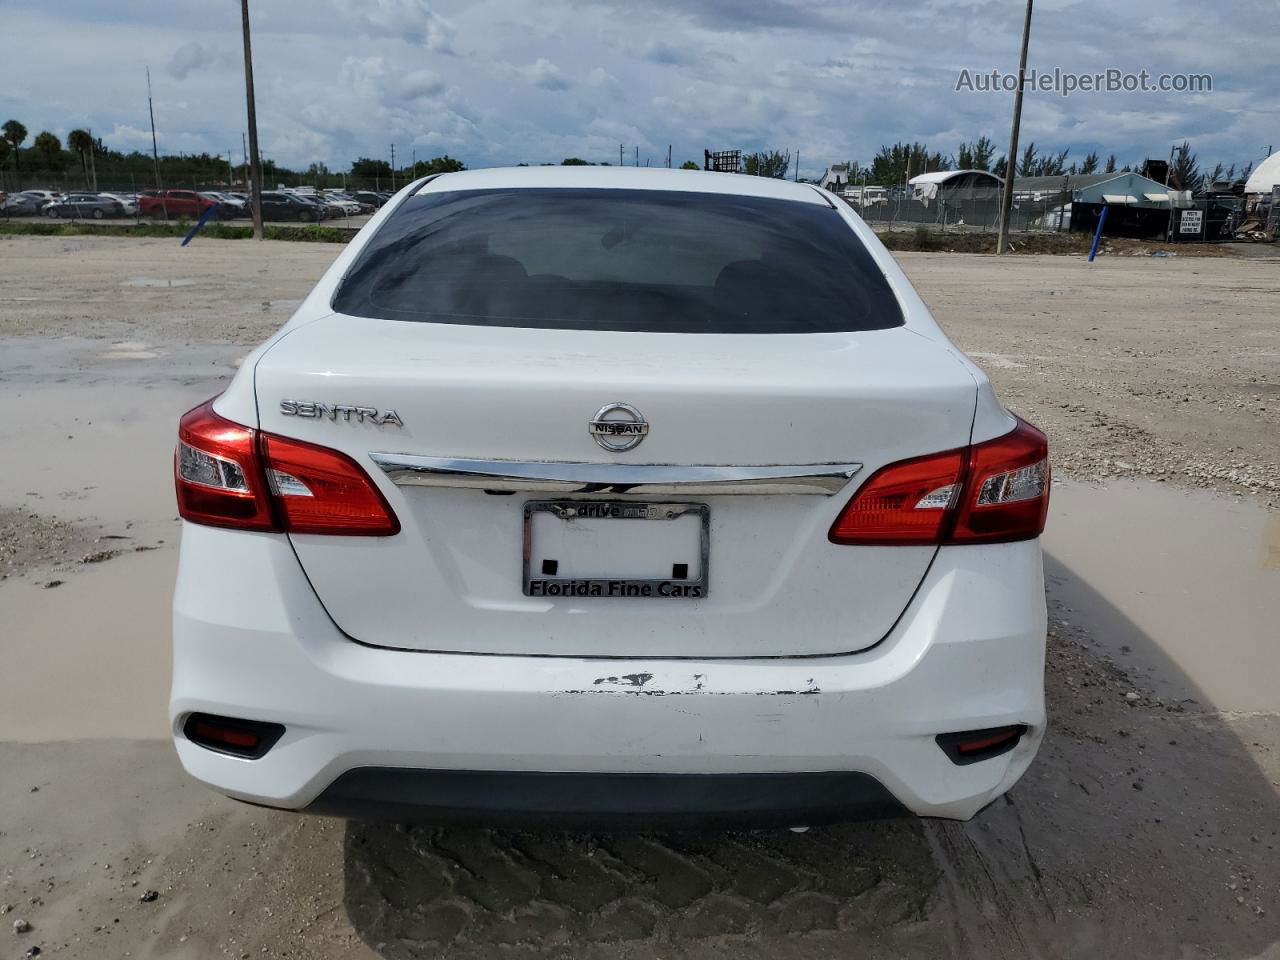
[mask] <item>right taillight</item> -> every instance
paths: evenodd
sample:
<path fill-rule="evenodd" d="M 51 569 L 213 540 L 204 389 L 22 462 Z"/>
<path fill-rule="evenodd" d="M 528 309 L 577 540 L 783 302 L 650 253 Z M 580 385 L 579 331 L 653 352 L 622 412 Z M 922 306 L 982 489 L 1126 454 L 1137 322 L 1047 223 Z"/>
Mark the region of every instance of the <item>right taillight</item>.
<path fill-rule="evenodd" d="M 976 543 L 1007 542 L 1035 538 L 1043 531 L 1047 513 L 1051 480 L 1047 438 L 1041 431 L 1021 418 L 1017 418 L 1017 426 L 1010 433 L 970 447 L 967 477 L 947 543 Z"/>
<path fill-rule="evenodd" d="M 864 483 L 834 522 L 828 536 L 833 543 L 855 545 L 929 545 L 1007 542 L 1035 538 L 1043 531 L 1048 505 L 1050 477 L 1047 440 L 1043 433 L 1019 417 L 1012 432 L 967 448 L 901 461 L 881 468 Z"/>
<path fill-rule="evenodd" d="M 264 433 L 229 421 L 214 413 L 212 399 L 181 417 L 175 463 L 175 477 L 179 514 L 186 520 L 201 524 L 249 530 L 338 535 L 389 536 L 400 530 L 396 516 L 368 475 L 355 461 L 340 451 Z"/>

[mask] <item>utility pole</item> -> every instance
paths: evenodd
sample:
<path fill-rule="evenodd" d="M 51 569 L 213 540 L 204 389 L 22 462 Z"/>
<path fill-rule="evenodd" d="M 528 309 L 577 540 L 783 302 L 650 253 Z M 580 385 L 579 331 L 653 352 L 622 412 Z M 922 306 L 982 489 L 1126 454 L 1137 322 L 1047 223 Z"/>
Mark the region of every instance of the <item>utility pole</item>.
<path fill-rule="evenodd" d="M 796 159 L 795 182 L 799 183 L 800 161 L 800 152 L 797 148 Z"/>
<path fill-rule="evenodd" d="M 264 237 L 261 203 L 262 183 L 262 172 L 259 152 L 250 35 L 248 0 L 241 0 L 243 42 L 247 108 L 249 158 L 250 164 L 250 187 L 251 207 L 255 239 L 262 241 Z"/>
<path fill-rule="evenodd" d="M 624 165 L 623 154 L 623 144 L 619 143 L 619 165 L 620 167 Z"/>
<path fill-rule="evenodd" d="M 638 169 L 639 165 L 639 157 L 638 144 L 635 148 L 635 165 Z"/>
<path fill-rule="evenodd" d="M 669 144 L 668 148 L 667 159 L 667 167 L 669 170 L 672 166 L 672 145 Z"/>
<path fill-rule="evenodd" d="M 96 175 L 96 167 L 94 158 L 96 151 L 91 128 L 88 132 L 90 139 L 90 148 L 89 155 L 90 173 L 94 192 L 98 191 L 98 183 Z"/>
<path fill-rule="evenodd" d="M 394 144 L 390 144 L 390 155 L 391 189 L 393 193 L 396 191 L 395 180 L 395 148 Z"/>
<path fill-rule="evenodd" d="M 1005 178 L 1001 198 L 996 254 L 1001 255 L 1006 252 L 1012 203 L 1014 181 L 1016 172 L 1018 141 L 1028 47 L 1033 4 L 1033 0 L 1027 0 L 1023 27 L 1017 84 Z"/>
<path fill-rule="evenodd" d="M 146 69 L 148 96 L 148 105 L 153 146 L 153 163 L 156 189 L 161 190 L 161 183 L 158 162 L 158 152 L 154 119 L 150 74 L 148 65 Z"/>
<path fill-rule="evenodd" d="M 249 182 L 249 173 L 248 152 L 246 142 L 246 135 L 242 130 L 243 173 L 243 181 L 247 189 Z"/>

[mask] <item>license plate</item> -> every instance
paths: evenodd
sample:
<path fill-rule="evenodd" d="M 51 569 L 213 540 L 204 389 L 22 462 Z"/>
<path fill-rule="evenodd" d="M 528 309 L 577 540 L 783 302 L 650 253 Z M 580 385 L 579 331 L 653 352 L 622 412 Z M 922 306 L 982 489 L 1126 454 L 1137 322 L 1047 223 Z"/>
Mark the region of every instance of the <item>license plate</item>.
<path fill-rule="evenodd" d="M 524 505 L 523 588 L 526 596 L 547 598 L 656 599 L 700 599 L 708 596 L 709 510 L 706 504 L 596 501 L 529 501 Z"/>

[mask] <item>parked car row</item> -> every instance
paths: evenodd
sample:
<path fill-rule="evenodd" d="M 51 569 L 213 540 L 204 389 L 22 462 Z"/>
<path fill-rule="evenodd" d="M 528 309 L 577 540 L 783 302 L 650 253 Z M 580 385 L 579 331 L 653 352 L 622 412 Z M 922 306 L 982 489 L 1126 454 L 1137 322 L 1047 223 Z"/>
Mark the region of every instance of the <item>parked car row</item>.
<path fill-rule="evenodd" d="M 347 193 L 332 190 L 318 191 L 311 188 L 291 189 L 284 188 L 264 193 L 264 215 L 268 196 L 277 204 L 281 202 L 278 194 L 319 204 L 325 209 L 325 218 L 354 216 L 373 213 L 390 199 L 393 194 L 370 191 L 358 191 Z"/>
<path fill-rule="evenodd" d="M 0 212 L 7 216 L 36 216 L 49 201 L 38 195 L 38 191 L 27 191 L 8 195 L 0 207 Z"/>
<path fill-rule="evenodd" d="M 0 206 L 6 216 L 44 215 L 52 218 L 99 219 L 110 217 L 142 216 L 160 219 L 197 218 L 216 206 L 218 218 L 223 220 L 251 217 L 250 195 L 242 192 L 171 189 L 167 190 L 145 190 L 138 194 L 88 191 L 66 192 L 31 190 L 9 195 Z M 311 222 L 373 213 L 390 199 L 391 193 L 368 191 L 351 192 L 280 189 L 261 194 L 264 219 Z"/>
<path fill-rule="evenodd" d="M 364 192 L 349 194 L 332 191 L 325 192 L 279 189 L 262 193 L 262 210 L 265 219 L 310 222 L 372 213 L 390 198 L 391 194 Z M 240 192 L 169 190 L 165 191 L 145 191 L 140 198 L 140 211 L 142 215 L 162 218 L 199 216 L 216 203 L 220 220 L 251 216 L 251 200 L 249 194 Z"/>
<path fill-rule="evenodd" d="M 53 218 L 98 219 L 136 215 L 138 207 L 135 195 L 123 193 L 77 191 L 64 193 L 44 190 L 30 190 L 7 195 L 0 209 L 8 216 L 22 216 L 43 215 Z"/>
<path fill-rule="evenodd" d="M 51 217 L 78 218 L 92 217 L 98 219 L 128 215 L 136 211 L 136 204 L 129 195 L 107 193 L 79 192 L 62 193 L 54 191 L 30 190 L 7 195 L 0 207 L 6 216 L 29 216 L 42 214 Z"/>

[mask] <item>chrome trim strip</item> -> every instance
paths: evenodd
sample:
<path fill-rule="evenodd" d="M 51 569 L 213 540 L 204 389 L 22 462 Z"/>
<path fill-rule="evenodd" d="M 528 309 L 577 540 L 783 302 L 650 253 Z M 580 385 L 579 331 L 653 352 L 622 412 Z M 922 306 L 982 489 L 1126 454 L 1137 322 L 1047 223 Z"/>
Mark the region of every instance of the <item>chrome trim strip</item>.
<path fill-rule="evenodd" d="M 635 464 L 512 461 L 418 456 L 405 454 L 373 453 L 370 457 L 396 485 L 479 489 L 502 492 L 688 495 L 811 495 L 830 496 L 840 491 L 863 467 L 858 463 L 742 466 Z"/>

